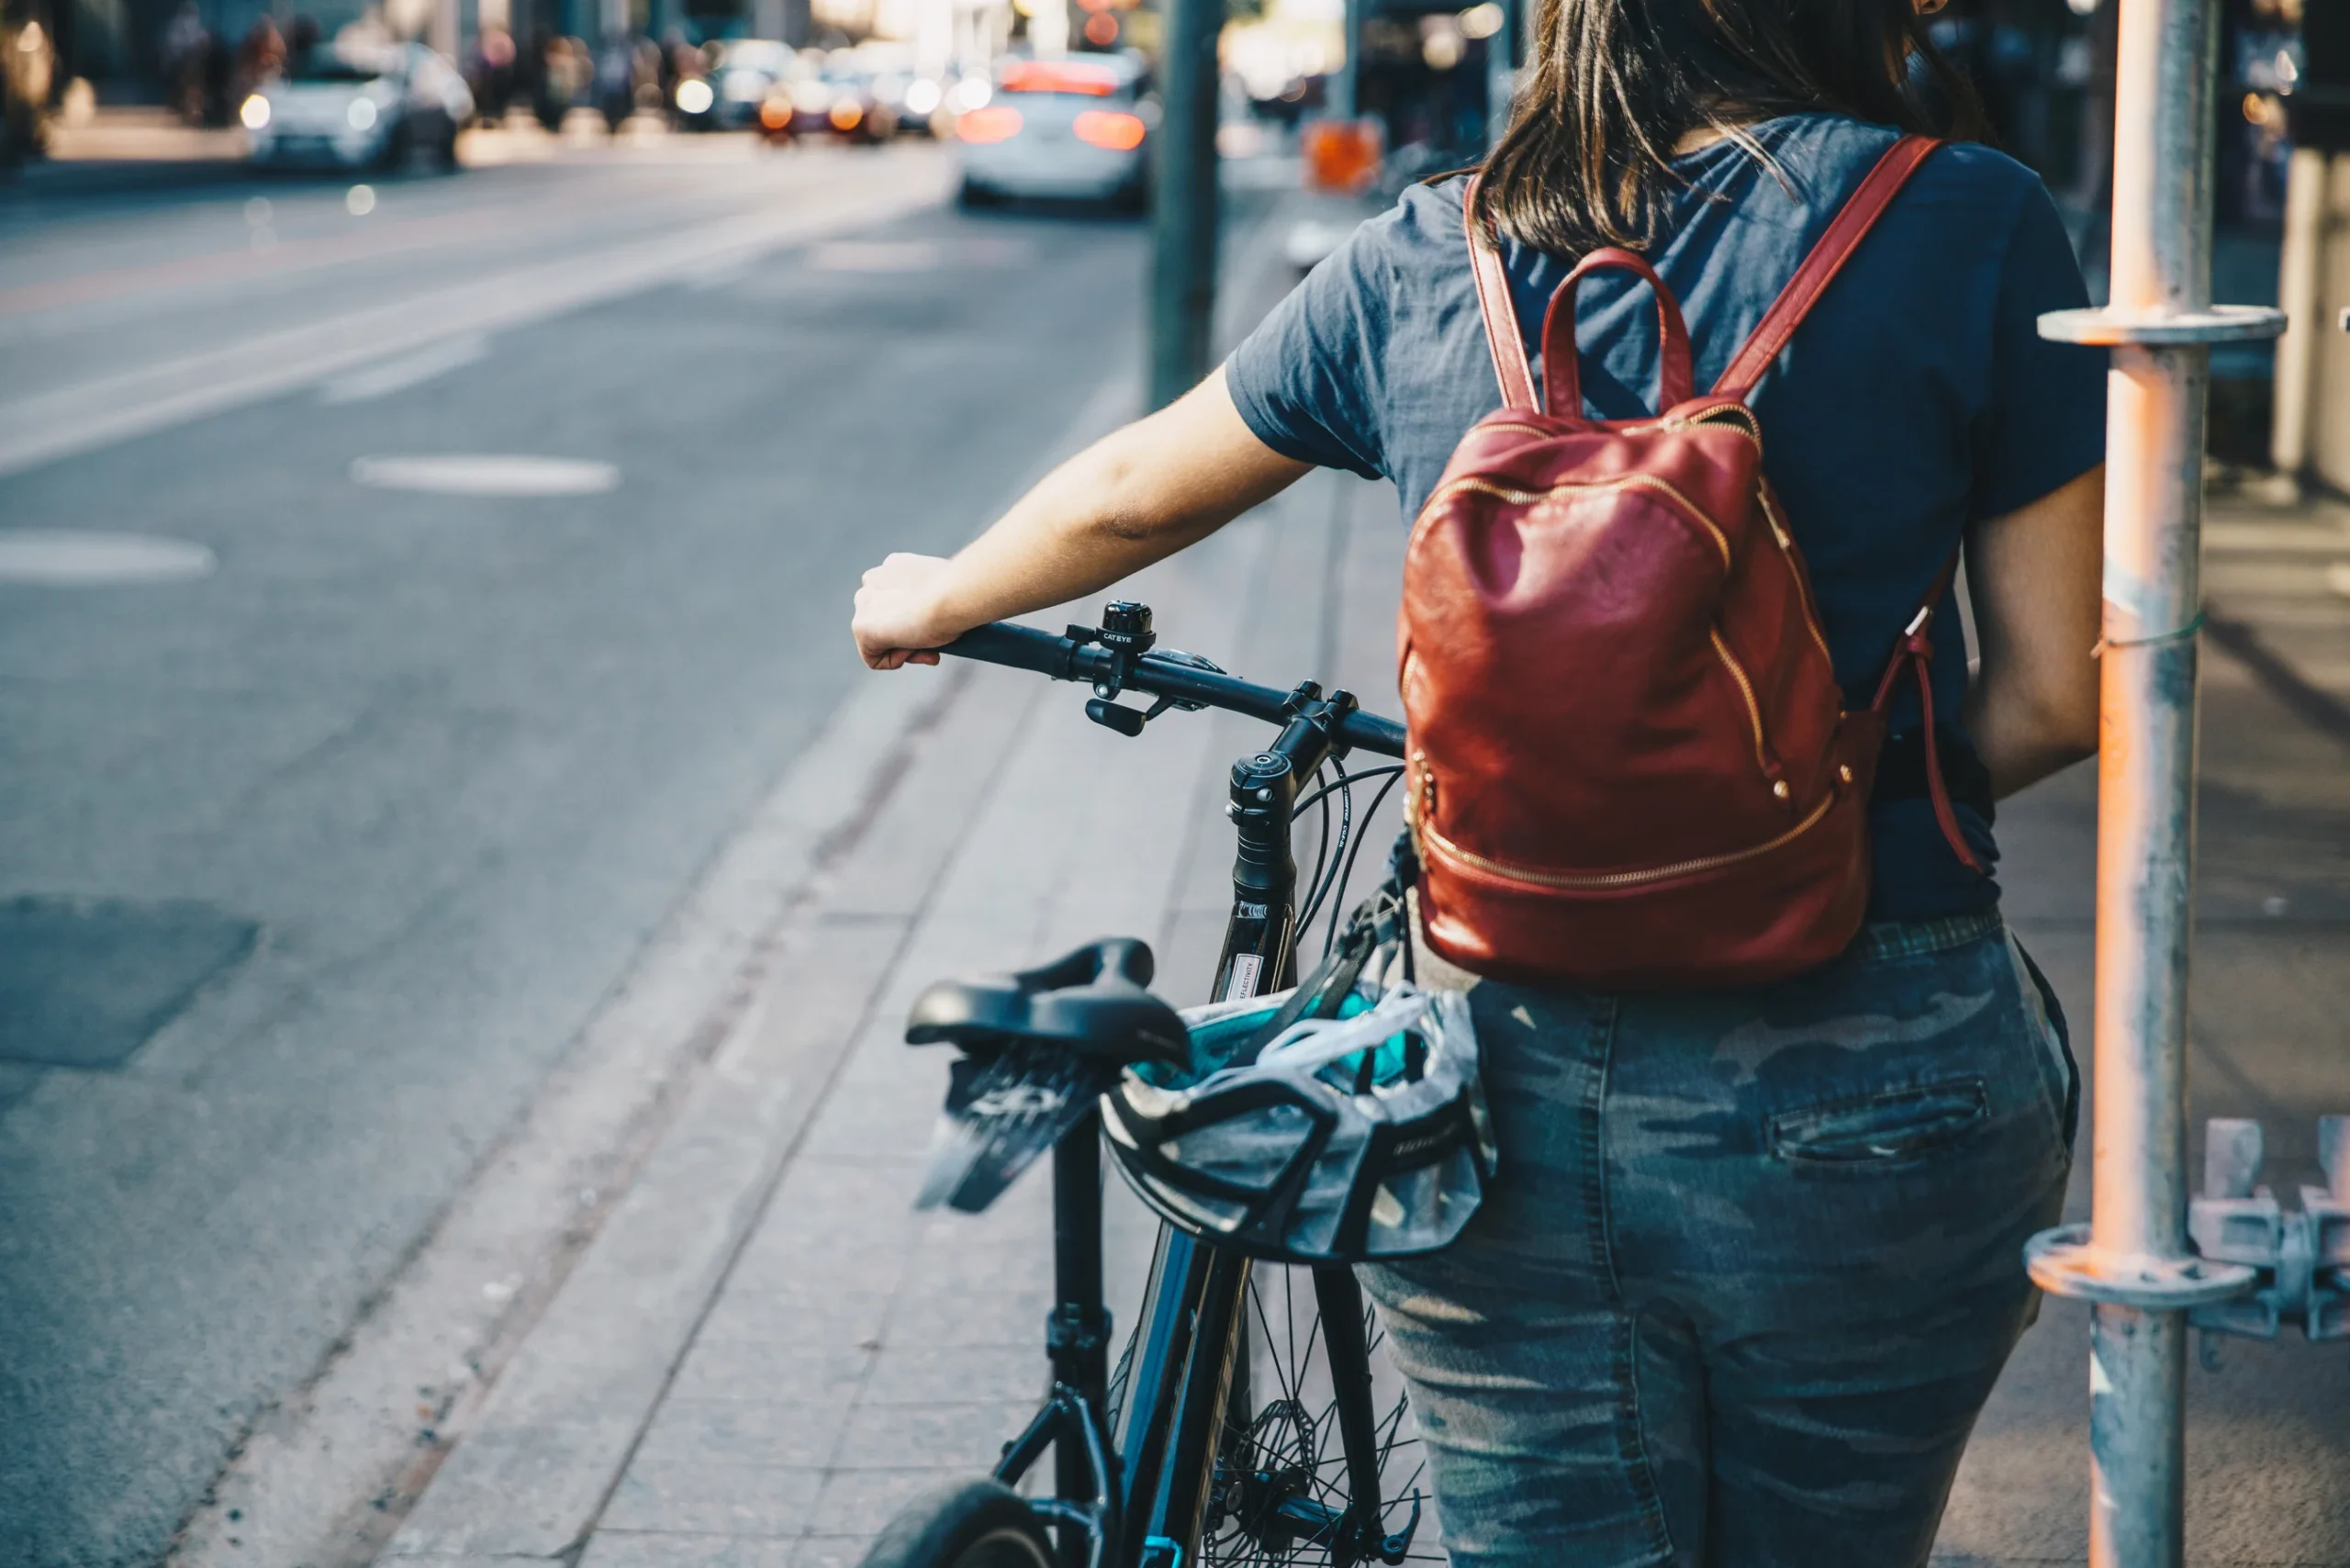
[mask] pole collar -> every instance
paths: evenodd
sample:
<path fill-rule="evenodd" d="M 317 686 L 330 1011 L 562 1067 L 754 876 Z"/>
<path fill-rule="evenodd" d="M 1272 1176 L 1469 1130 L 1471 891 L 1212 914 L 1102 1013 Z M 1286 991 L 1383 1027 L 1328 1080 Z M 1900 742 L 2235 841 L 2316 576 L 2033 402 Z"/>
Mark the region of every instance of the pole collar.
<path fill-rule="evenodd" d="M 2182 1311 L 2233 1299 L 2250 1292 L 2258 1282 L 2255 1269 L 2190 1255 L 2175 1257 L 2108 1253 L 2091 1244 L 2089 1225 L 2083 1223 L 2056 1227 L 2035 1236 L 2024 1246 L 2024 1263 L 2034 1283 L 2052 1295 L 2154 1311 Z"/>
<path fill-rule="evenodd" d="M 2105 346 L 2178 347 L 2223 342 L 2261 341 L 2278 337 L 2286 330 L 2287 318 L 2281 310 L 2266 307 L 2215 305 L 2193 311 L 2165 308 L 2132 310 L 2101 308 L 2045 312 L 2037 319 L 2040 336 L 2052 341 Z"/>

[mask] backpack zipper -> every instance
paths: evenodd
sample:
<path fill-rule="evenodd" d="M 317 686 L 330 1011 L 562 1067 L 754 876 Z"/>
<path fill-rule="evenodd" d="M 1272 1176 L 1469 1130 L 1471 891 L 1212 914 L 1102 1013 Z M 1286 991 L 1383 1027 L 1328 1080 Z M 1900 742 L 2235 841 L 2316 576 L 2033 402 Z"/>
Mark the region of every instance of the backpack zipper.
<path fill-rule="evenodd" d="M 1830 790 L 1804 819 L 1764 843 L 1736 851 L 1689 859 L 1660 867 L 1612 873 L 1579 873 L 1550 871 L 1500 861 L 1468 851 L 1445 837 L 1432 825 L 1433 779 L 1424 767 L 1421 774 L 1427 784 L 1425 807 L 1413 830 L 1424 846 L 1432 847 L 1441 856 L 1504 879 L 1561 890 L 1599 890 L 1632 887 L 1705 873 L 1771 853 L 1806 833 L 1824 819 L 1836 801 L 1836 790 Z"/>
<path fill-rule="evenodd" d="M 1757 498 L 1779 549 L 1795 578 L 1807 628 L 1812 639 L 1832 667 L 1833 656 L 1826 644 L 1806 576 L 1796 561 L 1791 535 L 1780 515 L 1766 486 L 1758 479 Z"/>
<path fill-rule="evenodd" d="M 1447 482 L 1431 494 L 1415 528 L 1415 536 L 1439 501 L 1459 490 L 1474 490 L 1521 505 L 1531 505 L 1550 497 L 1565 493 L 1618 490 L 1628 487 L 1650 488 L 1669 497 L 1677 510 L 1706 532 L 1716 544 L 1727 572 L 1731 566 L 1731 552 L 1725 533 L 1687 497 L 1669 482 L 1647 474 L 1634 474 L 1606 481 L 1563 482 L 1540 491 L 1519 490 L 1471 476 Z"/>
<path fill-rule="evenodd" d="M 1777 778 L 1768 750 L 1758 700 L 1750 678 L 1717 628 L 1710 628 L 1709 636 L 1716 654 L 1739 688 L 1750 719 L 1756 762 L 1768 782 L 1774 782 L 1784 791 L 1784 782 Z"/>
<path fill-rule="evenodd" d="M 1751 410 L 1740 403 L 1710 409 L 1696 416 L 1668 415 L 1656 420 L 1624 423 L 1612 427 L 1619 431 L 1632 433 L 1684 429 L 1695 425 L 1722 423 L 1733 425 L 1760 449 L 1762 443 L 1758 422 Z M 1539 436 L 1554 436 L 1560 433 L 1557 430 L 1516 421 L 1482 422 L 1478 430 L 1510 431 Z"/>

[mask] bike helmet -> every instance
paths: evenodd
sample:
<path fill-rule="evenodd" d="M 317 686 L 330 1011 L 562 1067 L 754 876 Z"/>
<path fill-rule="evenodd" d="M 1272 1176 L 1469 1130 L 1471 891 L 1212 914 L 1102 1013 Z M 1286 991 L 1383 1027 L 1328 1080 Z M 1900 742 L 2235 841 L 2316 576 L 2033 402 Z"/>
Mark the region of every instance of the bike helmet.
<path fill-rule="evenodd" d="M 1298 1264 L 1350 1263 L 1425 1254 L 1449 1245 L 1477 1208 L 1495 1167 L 1495 1153 L 1479 1081 L 1477 1047 L 1466 995 L 1399 984 L 1353 989 L 1333 1017 L 1292 1022 L 1250 1058 L 1248 1047 L 1290 1000 L 1292 992 L 1185 1011 L 1192 1060 L 1179 1069 L 1156 1060 L 1130 1065 L 1102 1101 L 1106 1138 L 1121 1170 L 1147 1204 L 1180 1228 L 1269 1260 Z"/>

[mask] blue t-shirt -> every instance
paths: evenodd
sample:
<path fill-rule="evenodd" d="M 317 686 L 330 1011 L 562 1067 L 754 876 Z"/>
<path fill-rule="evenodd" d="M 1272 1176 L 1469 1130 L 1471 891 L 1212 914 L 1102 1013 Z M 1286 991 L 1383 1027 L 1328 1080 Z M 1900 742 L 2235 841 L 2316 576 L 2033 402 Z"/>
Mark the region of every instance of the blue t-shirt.
<path fill-rule="evenodd" d="M 1837 673 L 1853 707 L 1870 700 L 1894 644 L 1970 524 L 2038 500 L 2103 460 L 2105 354 L 2039 338 L 2038 315 L 2087 303 L 2077 264 L 2050 195 L 2031 171 L 1981 145 L 1953 144 L 1928 158 L 1839 274 L 1750 400 L 1764 434 L 1765 465 L 1806 559 Z M 1407 518 L 1416 516 L 1463 433 L 1501 404 L 1476 301 L 1461 220 L 1465 177 L 1412 189 L 1314 271 L 1230 356 L 1226 382 L 1243 419 L 1268 446 L 1292 458 L 1394 480 Z M 1895 132 L 1841 116 L 1805 113 L 1753 127 L 1776 172 L 1726 140 L 1675 161 L 1687 183 L 1649 258 L 1681 304 L 1692 338 L 1697 387 L 1711 386 Z M 1876 867 L 1870 918 L 1916 920 L 1986 911 L 1998 902 L 1995 883 L 1964 868 L 1940 834 L 1915 765 L 1905 790 L 1893 755 L 1916 756 L 1919 716 L 1912 687 L 1895 708 L 1886 778 L 1871 808 Z M 1576 297 L 1585 411 L 1613 420 L 1645 415 L 1658 370 L 1654 305 L 1638 279 L 1611 271 L 1584 279 Z M 1986 866 L 1993 859 L 1988 787 L 1958 724 L 1968 660 L 1960 619 L 1946 600 L 1935 620 L 1934 696 L 1946 775 L 1971 778 L 1958 816 Z M 1503 246 L 1521 330 L 1538 367 L 1542 311 L 1572 263 L 1508 241 Z"/>

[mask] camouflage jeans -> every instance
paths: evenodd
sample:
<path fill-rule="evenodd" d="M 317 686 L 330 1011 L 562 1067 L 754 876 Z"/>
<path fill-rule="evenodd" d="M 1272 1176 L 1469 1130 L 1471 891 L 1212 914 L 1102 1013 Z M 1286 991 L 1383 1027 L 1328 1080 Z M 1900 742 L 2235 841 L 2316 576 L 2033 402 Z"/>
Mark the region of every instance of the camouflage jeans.
<path fill-rule="evenodd" d="M 2022 1242 L 2059 1216 L 2078 1089 L 2053 997 L 1995 917 L 1871 927 L 1839 962 L 1786 982 L 1734 992 L 1606 997 L 1483 982 L 1472 993 L 1503 1167 L 1484 1206 L 1454 1249 L 1426 1260 L 1365 1270 L 1427 1439 L 1446 1543 L 1460 1568 L 1894 1568 L 1925 1562 L 1969 1428 L 2037 1302 L 2020 1265 Z"/>

